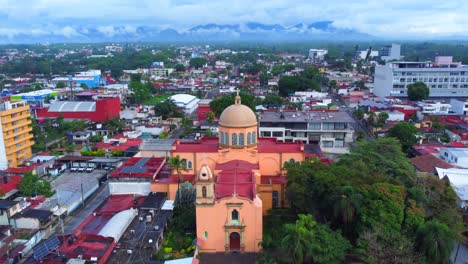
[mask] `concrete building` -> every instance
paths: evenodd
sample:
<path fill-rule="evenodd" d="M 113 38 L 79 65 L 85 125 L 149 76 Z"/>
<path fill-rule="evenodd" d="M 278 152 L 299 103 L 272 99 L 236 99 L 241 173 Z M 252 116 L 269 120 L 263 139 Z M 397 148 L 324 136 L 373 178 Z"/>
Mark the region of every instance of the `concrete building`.
<path fill-rule="evenodd" d="M 407 91 L 408 85 L 417 82 L 423 82 L 430 88 L 430 97 L 468 97 L 468 67 L 459 63 L 453 62 L 451 57 L 447 57 L 441 58 L 437 57 L 435 62 L 403 62 L 405 61 L 387 63 L 386 65 L 375 65 L 374 94 L 380 97 L 394 96 L 395 97 L 407 97 Z"/>
<path fill-rule="evenodd" d="M 17 167 L 32 157 L 32 152 L 31 147 L 34 143 L 32 139 L 33 137 L 30 117 L 31 118 L 29 105 L 27 105 L 25 101 L 15 102 L 16 103 L 8 102 L 3 102 L 0 106 L 1 129 L 0 140 L 0 169 L 4 170 L 9 167 Z"/>
<path fill-rule="evenodd" d="M 174 101 L 178 108 L 183 111 L 186 115 L 191 115 L 198 107 L 198 102 L 201 100 L 196 97 L 192 95 L 186 94 L 177 94 L 170 97 L 170 99 Z"/>
<path fill-rule="evenodd" d="M 453 164 L 459 166 L 459 167 L 468 168 L 468 149 L 466 148 L 443 148 L 441 149 L 440 150 L 440 156 L 442 159 L 450 164 Z"/>
<path fill-rule="evenodd" d="M 61 77 L 57 77 L 51 80 L 51 84 L 55 85 L 60 82 L 64 83 L 68 86 L 71 81 L 75 87 L 79 87 L 82 85 L 86 85 L 87 87 L 94 88 L 99 88 L 101 83 L 101 71 L 99 70 L 89 70 L 85 72 L 79 72 L 74 75 L 76 76 Z"/>
<path fill-rule="evenodd" d="M 355 57 L 358 59 L 365 60 L 366 58 L 371 59 L 373 59 L 379 56 L 379 51 L 375 50 L 370 50 L 370 53 L 368 48 L 367 50 L 363 50 L 359 51 L 356 52 Z M 368 54 L 368 52 L 369 53 L 369 57 Z"/>
<path fill-rule="evenodd" d="M 324 49 L 309 49 L 309 59 L 310 57 L 313 61 L 314 62 L 319 62 L 324 61 L 325 57 L 325 56 L 328 52 L 328 50 Z"/>
<path fill-rule="evenodd" d="M 170 75 L 174 70 L 173 68 L 155 67 L 156 68 L 151 68 L 149 69 L 150 75 L 157 76 L 166 76 L 166 77 Z"/>
<path fill-rule="evenodd" d="M 308 112 L 294 111 L 292 112 L 265 112 L 258 118 L 260 119 L 259 132 L 261 137 L 273 137 L 280 141 L 287 142 L 292 142 L 301 141 L 307 144 L 318 143 L 324 152 L 337 153 L 347 152 L 350 143 L 354 142 L 354 119 L 346 112 Z"/>
<path fill-rule="evenodd" d="M 450 102 L 452 112 L 458 115 L 467 115 L 468 111 L 468 101 L 456 99 L 451 99 Z"/>
<path fill-rule="evenodd" d="M 449 113 L 451 109 L 451 105 L 446 103 L 438 102 L 423 102 L 418 105 L 420 105 L 422 109 L 422 113 L 425 114 L 445 115 L 449 114 Z"/>
<path fill-rule="evenodd" d="M 387 45 L 382 47 L 380 52 L 381 60 L 385 61 L 400 60 L 402 59 L 401 52 L 401 45 L 397 44 L 390 44 L 392 45 Z"/>

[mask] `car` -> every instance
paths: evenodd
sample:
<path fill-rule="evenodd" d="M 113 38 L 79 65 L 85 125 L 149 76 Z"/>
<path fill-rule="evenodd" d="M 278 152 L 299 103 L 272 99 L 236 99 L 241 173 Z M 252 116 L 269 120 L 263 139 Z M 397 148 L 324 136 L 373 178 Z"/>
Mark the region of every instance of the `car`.
<path fill-rule="evenodd" d="M 78 168 L 77 167 L 73 167 L 69 170 L 72 172 L 74 172 L 78 171 Z"/>
<path fill-rule="evenodd" d="M 86 168 L 86 172 L 89 173 L 93 171 L 95 169 L 91 167 L 87 167 L 89 168 Z"/>
<path fill-rule="evenodd" d="M 85 170 L 85 168 L 81 167 L 79 169 L 78 167 L 78 172 L 84 172 Z"/>

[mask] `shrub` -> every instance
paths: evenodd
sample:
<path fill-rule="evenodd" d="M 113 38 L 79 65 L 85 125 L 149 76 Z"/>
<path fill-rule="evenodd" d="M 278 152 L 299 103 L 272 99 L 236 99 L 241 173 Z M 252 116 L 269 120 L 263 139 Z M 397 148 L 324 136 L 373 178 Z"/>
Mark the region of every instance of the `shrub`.
<path fill-rule="evenodd" d="M 170 247 L 165 247 L 164 250 L 165 253 L 171 253 L 173 249 Z"/>

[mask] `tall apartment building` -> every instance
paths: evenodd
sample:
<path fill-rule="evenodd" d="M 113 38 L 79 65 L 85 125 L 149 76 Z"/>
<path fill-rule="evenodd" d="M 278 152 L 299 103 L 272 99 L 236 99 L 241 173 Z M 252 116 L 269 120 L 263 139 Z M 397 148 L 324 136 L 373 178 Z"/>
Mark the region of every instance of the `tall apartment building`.
<path fill-rule="evenodd" d="M 310 57 L 313 61 L 314 62 L 319 62 L 324 61 L 325 57 L 325 56 L 328 52 L 328 50 L 322 49 L 309 49 L 309 59 Z"/>
<path fill-rule="evenodd" d="M 380 51 L 381 60 L 386 61 L 396 60 L 400 60 L 402 59 L 401 52 L 401 45 L 397 44 L 390 44 L 392 45 L 387 45 L 382 47 Z"/>
<path fill-rule="evenodd" d="M 173 68 L 155 67 L 156 68 L 151 68 L 149 69 L 150 75 L 159 76 L 169 76 L 174 70 Z"/>
<path fill-rule="evenodd" d="M 391 62 L 384 65 L 376 65 L 375 69 L 374 86 L 374 94 L 380 97 L 392 96 L 399 97 L 407 97 L 407 86 L 416 82 L 423 82 L 430 88 L 430 98 L 441 97 L 468 97 L 468 66 L 462 64 L 458 62 L 453 62 L 451 57 L 446 57 L 438 56 L 434 62 Z"/>
<path fill-rule="evenodd" d="M 342 153 L 347 152 L 350 143 L 354 142 L 354 119 L 346 112 L 307 112 L 295 111 L 293 112 L 265 112 L 259 116 L 259 131 L 260 137 L 274 137 L 283 142 L 290 142 L 301 141 L 307 144 L 318 143 L 324 152 L 336 153 Z"/>
<path fill-rule="evenodd" d="M 0 141 L 0 169 L 5 169 L 9 167 L 16 167 L 23 164 L 24 162 L 32 157 L 32 153 L 31 146 L 34 144 L 32 130 L 30 116 L 30 109 L 28 104 L 22 100 L 18 102 L 4 102 L 0 104 L 0 120 L 1 124 Z"/>

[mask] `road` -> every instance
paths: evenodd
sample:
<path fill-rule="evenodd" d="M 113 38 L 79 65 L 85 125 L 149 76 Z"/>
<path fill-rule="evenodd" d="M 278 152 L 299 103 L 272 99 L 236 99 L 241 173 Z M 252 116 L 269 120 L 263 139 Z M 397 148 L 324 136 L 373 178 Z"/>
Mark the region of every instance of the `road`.
<path fill-rule="evenodd" d="M 69 234 L 73 232 L 88 216 L 92 214 L 95 209 L 109 196 L 109 191 L 108 182 L 104 182 L 100 187 L 94 196 L 89 199 L 85 202 L 85 207 L 79 210 L 79 212 L 72 216 L 71 220 L 66 223 L 64 229 L 65 234 Z"/>

